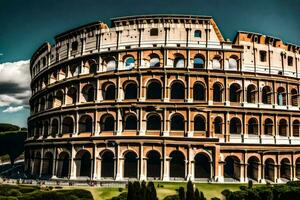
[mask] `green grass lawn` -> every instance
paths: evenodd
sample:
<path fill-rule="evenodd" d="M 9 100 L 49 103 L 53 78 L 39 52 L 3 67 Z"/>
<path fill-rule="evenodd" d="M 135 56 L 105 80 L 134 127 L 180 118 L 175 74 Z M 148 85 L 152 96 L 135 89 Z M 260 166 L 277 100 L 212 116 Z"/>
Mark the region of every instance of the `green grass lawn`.
<path fill-rule="evenodd" d="M 200 191 L 204 192 L 206 198 L 209 200 L 214 197 L 219 197 L 217 198 L 223 199 L 221 192 L 226 189 L 233 191 L 239 190 L 240 185 L 246 185 L 244 184 L 227 184 L 207 183 L 195 183 L 196 186 L 199 190 Z M 158 197 L 161 200 L 165 198 L 167 196 L 172 195 L 177 193 L 176 190 L 177 189 L 181 186 L 186 187 L 186 182 L 155 182 L 155 186 L 157 191 Z M 81 187 L 77 187 L 75 188 L 83 189 L 87 190 L 91 192 L 95 200 L 108 200 L 115 196 L 118 196 L 121 192 L 119 192 L 118 188 L 105 188 L 93 187 L 83 186 Z M 164 186 L 158 188 L 157 185 L 163 185 Z M 70 187 L 66 187 L 64 188 L 71 189 L 75 187 L 68 188 Z M 122 192 L 126 192 L 128 190 L 124 189 Z"/>

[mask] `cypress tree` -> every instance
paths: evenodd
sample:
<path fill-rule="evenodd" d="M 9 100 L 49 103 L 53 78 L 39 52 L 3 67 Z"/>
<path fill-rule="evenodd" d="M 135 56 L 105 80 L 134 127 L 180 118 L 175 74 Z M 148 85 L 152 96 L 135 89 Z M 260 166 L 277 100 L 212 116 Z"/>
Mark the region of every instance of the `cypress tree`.
<path fill-rule="evenodd" d="M 187 184 L 187 185 L 186 200 L 194 200 L 194 195 L 195 197 L 194 190 L 193 184 L 191 180 L 189 180 Z"/>
<path fill-rule="evenodd" d="M 134 189 L 133 186 L 132 182 L 129 182 L 128 185 L 128 191 L 127 196 L 127 200 L 132 200 L 133 198 Z"/>
<path fill-rule="evenodd" d="M 185 200 L 185 192 L 183 187 L 180 187 L 179 190 L 179 200 Z"/>
<path fill-rule="evenodd" d="M 157 197 L 157 193 L 153 182 L 148 182 L 147 187 L 147 196 L 146 200 L 155 200 L 159 199 Z"/>
<path fill-rule="evenodd" d="M 147 194 L 146 196 L 147 193 L 146 182 L 143 180 L 141 184 L 141 187 L 139 195 L 140 193 L 140 199 L 142 200 L 146 199 Z"/>
<path fill-rule="evenodd" d="M 195 200 L 200 200 L 200 194 L 198 188 L 196 188 L 195 191 Z"/>
<path fill-rule="evenodd" d="M 133 199 L 131 200 L 139 200 L 140 194 L 140 183 L 137 181 L 136 180 L 133 184 L 133 188 L 134 192 L 133 191 L 134 196 L 133 194 Z"/>

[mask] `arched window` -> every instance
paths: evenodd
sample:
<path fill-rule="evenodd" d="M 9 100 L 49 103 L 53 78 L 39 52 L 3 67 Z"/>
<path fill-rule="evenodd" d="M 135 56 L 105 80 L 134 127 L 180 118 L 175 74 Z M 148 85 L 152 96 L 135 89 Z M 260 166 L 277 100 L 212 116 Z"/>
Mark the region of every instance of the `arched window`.
<path fill-rule="evenodd" d="M 125 153 L 124 158 L 124 177 L 129 178 L 137 178 L 138 168 L 138 157 L 135 152 L 131 151 L 129 151 Z"/>
<path fill-rule="evenodd" d="M 45 106 L 46 102 L 45 103 L 45 98 L 41 98 L 40 103 L 40 111 L 44 111 L 45 110 Z"/>
<path fill-rule="evenodd" d="M 158 152 L 154 150 L 150 150 L 147 154 L 147 165 L 146 163 L 147 169 L 147 177 L 158 178 L 160 178 L 161 174 L 161 157 L 159 153 Z"/>
<path fill-rule="evenodd" d="M 185 99 L 185 89 L 184 84 L 180 81 L 174 81 L 176 82 L 172 83 L 171 88 L 171 99 Z"/>
<path fill-rule="evenodd" d="M 194 33 L 194 37 L 197 38 L 201 38 L 201 30 L 195 30 Z"/>
<path fill-rule="evenodd" d="M 63 97 L 64 95 L 62 91 L 60 89 L 57 93 L 56 91 L 55 100 L 55 106 L 58 107 L 62 106 L 63 104 Z"/>
<path fill-rule="evenodd" d="M 79 65 L 81 64 L 74 64 L 70 66 L 70 70 L 71 76 L 78 76 L 79 74 L 80 69 Z"/>
<path fill-rule="evenodd" d="M 185 66 L 185 61 L 183 55 L 179 54 L 176 54 L 175 57 L 173 67 L 176 68 L 184 68 Z"/>
<path fill-rule="evenodd" d="M 220 117 L 216 117 L 214 121 L 214 130 L 215 134 L 222 134 L 222 118 Z"/>
<path fill-rule="evenodd" d="M 279 106 L 283 106 L 286 105 L 286 96 L 285 89 L 283 87 L 279 87 L 277 91 L 277 103 Z"/>
<path fill-rule="evenodd" d="M 202 84 L 204 83 L 201 83 L 197 82 L 199 83 L 195 83 L 193 89 L 193 94 L 194 100 L 199 101 L 205 101 L 206 95 L 206 90 L 204 85 Z"/>
<path fill-rule="evenodd" d="M 88 115 L 85 115 L 81 117 L 79 121 L 79 133 L 92 133 L 93 126 L 93 122 L 92 117 Z"/>
<path fill-rule="evenodd" d="M 147 87 L 147 93 L 146 98 L 149 99 L 161 99 L 162 97 L 162 87 L 160 82 L 155 80 L 154 81 L 150 81 Z"/>
<path fill-rule="evenodd" d="M 69 133 L 73 133 L 74 131 L 74 122 L 72 118 L 70 117 L 66 117 L 63 119 L 62 128 L 62 134 Z"/>
<path fill-rule="evenodd" d="M 109 178 L 113 178 L 114 176 L 114 171 L 115 167 L 114 162 L 114 157 L 115 157 L 113 153 L 109 150 L 104 150 L 106 151 L 102 153 L 101 158 L 101 177 Z"/>
<path fill-rule="evenodd" d="M 288 127 L 287 122 L 285 119 L 281 119 L 279 122 L 279 135 L 282 136 L 287 136 L 287 125 Z"/>
<path fill-rule="evenodd" d="M 247 89 L 247 102 L 250 103 L 255 103 L 256 101 L 256 86 L 252 84 L 248 86 Z"/>
<path fill-rule="evenodd" d="M 85 69 L 86 67 L 88 71 L 90 73 L 96 73 L 97 71 L 97 64 L 95 60 L 89 60 L 85 63 L 84 67 L 85 65 Z"/>
<path fill-rule="evenodd" d="M 47 101 L 47 108 L 49 109 L 53 108 L 53 96 L 51 95 L 49 95 Z"/>
<path fill-rule="evenodd" d="M 125 99 L 137 99 L 138 89 L 137 84 L 134 82 L 130 82 L 127 84 L 125 84 L 125 88 L 124 91 L 125 95 Z"/>
<path fill-rule="evenodd" d="M 147 130 L 161 130 L 161 119 L 159 115 L 157 114 L 149 114 L 147 118 Z"/>
<path fill-rule="evenodd" d="M 230 101 L 233 102 L 240 102 L 240 100 L 241 86 L 239 84 L 235 83 L 233 83 L 232 85 L 231 83 L 230 90 Z"/>
<path fill-rule="evenodd" d="M 91 155 L 87 150 L 80 150 L 76 155 L 76 163 L 79 170 L 77 171 L 79 172 L 78 176 L 81 177 L 90 177 L 91 175 L 91 164 L 92 160 Z"/>
<path fill-rule="evenodd" d="M 73 87 L 69 88 L 67 92 L 67 96 L 66 103 L 69 104 L 75 104 L 77 100 L 77 89 Z"/>
<path fill-rule="evenodd" d="M 204 131 L 206 130 L 205 119 L 203 116 L 199 115 L 197 115 L 194 119 L 194 131 Z"/>
<path fill-rule="evenodd" d="M 111 57 L 110 57 L 104 61 L 104 66 L 106 66 L 106 71 L 114 71 L 116 68 L 117 64 L 115 58 Z"/>
<path fill-rule="evenodd" d="M 293 123 L 293 136 L 298 137 L 300 136 L 299 133 L 300 124 L 299 120 L 294 120 Z"/>
<path fill-rule="evenodd" d="M 170 162 L 170 166 L 169 171 L 170 169 L 169 175 L 170 173 L 170 178 L 184 178 L 185 176 L 185 168 L 186 164 L 185 161 L 185 157 L 183 153 L 180 151 L 176 150 L 172 152 L 171 153 L 169 157 L 171 158 Z"/>
<path fill-rule="evenodd" d="M 238 63 L 236 58 L 232 57 L 231 59 L 230 57 L 228 61 L 229 65 L 229 69 L 233 70 L 237 70 L 238 68 Z"/>
<path fill-rule="evenodd" d="M 46 121 L 44 122 L 43 131 L 43 136 L 46 137 L 48 136 L 49 126 L 49 125 L 48 121 Z"/>
<path fill-rule="evenodd" d="M 86 102 L 91 102 L 95 100 L 95 93 L 94 88 L 92 84 L 88 84 L 84 86 L 82 90 L 82 92 Z"/>
<path fill-rule="evenodd" d="M 272 102 L 272 95 L 271 88 L 268 86 L 264 86 L 262 90 L 262 103 L 267 104 L 271 104 Z"/>
<path fill-rule="evenodd" d="M 124 61 L 124 65 L 125 69 L 132 69 L 135 65 L 135 60 L 133 56 L 131 56 L 127 57 Z"/>
<path fill-rule="evenodd" d="M 114 118 L 111 114 L 107 114 L 103 116 L 102 115 L 100 122 L 101 131 L 114 131 Z"/>
<path fill-rule="evenodd" d="M 204 69 L 205 63 L 204 58 L 200 55 L 198 55 L 194 57 L 194 68 L 203 69 Z"/>
<path fill-rule="evenodd" d="M 250 120 L 249 118 L 248 125 L 248 134 L 254 135 L 258 135 L 258 123 L 256 119 L 257 118 L 251 118 Z"/>
<path fill-rule="evenodd" d="M 171 131 L 184 131 L 185 129 L 185 124 L 183 116 L 179 114 L 174 114 L 171 118 Z"/>
<path fill-rule="evenodd" d="M 272 135 L 273 133 L 273 121 L 271 119 L 267 118 L 265 121 L 264 128 L 264 134 L 267 135 Z"/>
<path fill-rule="evenodd" d="M 116 93 L 115 95 L 115 93 L 116 89 L 114 84 L 112 83 L 106 83 L 108 84 L 103 84 L 103 89 L 102 87 L 103 95 L 103 99 L 106 100 L 114 100 L 115 98 Z"/>
<path fill-rule="evenodd" d="M 296 89 L 292 89 L 291 92 L 291 105 L 294 106 L 298 106 L 298 93 Z"/>
<path fill-rule="evenodd" d="M 156 67 L 160 67 L 160 59 L 158 55 L 156 54 L 151 54 L 150 57 L 150 67 L 152 68 Z"/>
<path fill-rule="evenodd" d="M 129 115 L 125 118 L 125 123 L 124 130 L 137 130 L 137 119 L 135 115 L 131 114 Z"/>
<path fill-rule="evenodd" d="M 58 134 L 59 127 L 58 126 L 58 120 L 57 119 L 53 119 L 51 125 L 51 134 L 53 137 Z"/>
<path fill-rule="evenodd" d="M 221 57 L 219 56 L 215 56 L 213 60 L 212 61 L 212 68 L 215 69 L 221 69 L 221 62 L 220 64 Z"/>
<path fill-rule="evenodd" d="M 234 117 L 234 119 L 233 117 L 230 121 L 230 134 L 241 134 L 241 122 L 239 118 Z"/>
<path fill-rule="evenodd" d="M 222 102 L 222 93 L 223 89 L 221 84 L 217 82 L 217 84 L 216 82 L 213 86 L 213 101 L 216 102 Z"/>

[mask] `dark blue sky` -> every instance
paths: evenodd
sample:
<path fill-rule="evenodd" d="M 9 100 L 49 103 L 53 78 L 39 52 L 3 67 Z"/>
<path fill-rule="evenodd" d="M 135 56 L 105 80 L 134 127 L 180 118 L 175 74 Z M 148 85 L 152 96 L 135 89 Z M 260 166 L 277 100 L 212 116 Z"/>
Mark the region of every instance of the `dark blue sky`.
<path fill-rule="evenodd" d="M 180 14 L 203 15 L 213 16 L 225 38 L 233 39 L 237 31 L 241 30 L 257 32 L 275 36 L 281 38 L 286 42 L 290 42 L 300 45 L 300 0 L 171 0 L 105 0 L 0 0 L 0 123 L 5 122 L 25 126 L 29 114 L 28 103 L 30 96 L 30 91 L 29 84 L 30 80 L 28 67 L 30 58 L 33 52 L 45 41 L 53 42 L 54 36 L 69 29 L 95 21 L 103 21 L 110 24 L 109 18 L 120 16 L 151 14 Z"/>
<path fill-rule="evenodd" d="M 163 14 L 183 14 L 206 15 L 213 16 L 221 30 L 225 38 L 233 39 L 236 31 L 241 30 L 253 31 L 276 36 L 281 38 L 286 41 L 300 45 L 300 0 L 189 0 L 118 0 L 108 0 L 104 1 L 100 0 L 0 0 L 0 53 L 3 54 L 0 58 L 0 63 L 25 59 L 29 59 L 34 50 L 46 40 L 53 41 L 54 35 L 65 31 L 71 28 L 91 22 L 100 20 L 106 22 L 112 17 L 125 15 L 148 14 L 156 13 Z"/>

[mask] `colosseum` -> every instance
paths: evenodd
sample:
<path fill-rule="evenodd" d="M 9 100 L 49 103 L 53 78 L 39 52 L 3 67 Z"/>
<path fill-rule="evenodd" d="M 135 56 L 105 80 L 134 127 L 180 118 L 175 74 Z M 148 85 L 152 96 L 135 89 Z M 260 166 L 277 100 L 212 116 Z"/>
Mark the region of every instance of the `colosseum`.
<path fill-rule="evenodd" d="M 225 40 L 212 17 L 206 16 L 174 15 L 146 15 L 113 18 L 110 26 L 100 21 L 85 25 L 55 36 L 55 44 L 45 43 L 38 48 L 33 55 L 30 62 L 32 96 L 30 100 L 31 115 L 28 119 L 28 135 L 25 146 L 25 169 L 34 177 L 43 179 L 66 180 L 122 181 L 139 180 L 231 182 L 244 182 L 251 180 L 261 183 L 270 182 L 277 183 L 300 179 L 300 81 L 300 46 L 287 43 L 278 38 L 253 32 L 239 31 L 233 41 Z"/>

